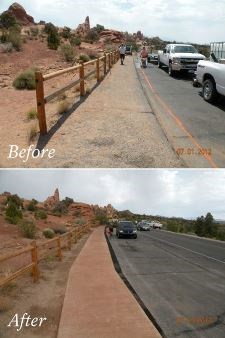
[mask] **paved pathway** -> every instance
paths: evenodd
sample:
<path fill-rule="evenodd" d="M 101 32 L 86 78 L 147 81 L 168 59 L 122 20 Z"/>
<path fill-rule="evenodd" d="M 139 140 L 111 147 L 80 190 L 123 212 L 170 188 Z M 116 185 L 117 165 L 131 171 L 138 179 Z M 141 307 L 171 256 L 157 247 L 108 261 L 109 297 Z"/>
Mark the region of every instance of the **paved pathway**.
<path fill-rule="evenodd" d="M 131 293 L 120 278 L 114 268 L 104 235 L 104 230 L 102 226 L 94 230 L 72 267 L 69 276 L 62 312 L 57 338 L 142 338 L 157 338 L 161 337 L 157 330 L 150 321 Z"/>

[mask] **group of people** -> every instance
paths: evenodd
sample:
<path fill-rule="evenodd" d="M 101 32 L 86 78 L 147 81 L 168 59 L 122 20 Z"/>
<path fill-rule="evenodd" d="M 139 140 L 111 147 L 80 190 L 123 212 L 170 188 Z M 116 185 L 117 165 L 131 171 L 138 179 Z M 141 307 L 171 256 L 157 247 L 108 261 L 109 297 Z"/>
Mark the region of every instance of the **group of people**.
<path fill-rule="evenodd" d="M 122 66 L 124 63 L 126 52 L 126 45 L 122 44 L 121 44 L 119 48 L 120 57 L 121 63 Z M 147 50 L 145 46 L 144 45 L 140 53 L 140 58 L 143 59 L 147 59 L 148 55 L 148 54 Z"/>

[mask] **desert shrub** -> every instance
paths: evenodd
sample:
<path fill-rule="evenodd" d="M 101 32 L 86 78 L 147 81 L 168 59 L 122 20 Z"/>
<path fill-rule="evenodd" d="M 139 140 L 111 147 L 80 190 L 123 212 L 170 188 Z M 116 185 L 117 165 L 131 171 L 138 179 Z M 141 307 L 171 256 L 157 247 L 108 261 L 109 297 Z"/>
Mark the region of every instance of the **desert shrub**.
<path fill-rule="evenodd" d="M 68 231 L 64 228 L 59 227 L 57 228 L 53 227 L 52 229 L 54 230 L 55 234 L 60 234 L 61 235 L 67 232 Z"/>
<path fill-rule="evenodd" d="M 39 33 L 39 31 L 38 27 L 31 27 L 30 30 L 32 36 L 37 37 Z"/>
<path fill-rule="evenodd" d="M 59 103 L 57 109 L 57 113 L 61 115 L 65 113 L 67 113 L 71 106 L 71 104 L 68 100 L 64 100 L 60 102 Z"/>
<path fill-rule="evenodd" d="M 19 208 L 23 208 L 23 199 L 22 199 L 16 194 L 12 194 L 14 195 L 9 195 L 6 200 L 5 203 L 6 204 L 8 205 L 13 203 L 14 204 Z"/>
<path fill-rule="evenodd" d="M 37 110 L 34 108 L 30 109 L 27 113 L 27 119 L 30 120 L 36 119 L 38 117 Z"/>
<path fill-rule="evenodd" d="M 85 41 L 92 43 L 96 41 L 98 41 L 99 37 L 99 35 L 96 29 L 94 28 L 93 28 L 86 34 L 85 39 Z"/>
<path fill-rule="evenodd" d="M 80 46 L 81 44 L 81 39 L 79 37 L 75 36 L 71 36 L 70 41 L 69 39 L 71 46 Z"/>
<path fill-rule="evenodd" d="M 25 238 L 34 239 L 36 235 L 37 230 L 36 226 L 32 221 L 24 220 L 19 223 L 19 228 L 21 232 Z"/>
<path fill-rule="evenodd" d="M 97 24 L 95 28 L 95 29 L 97 32 L 98 33 L 99 33 L 105 30 L 105 27 L 99 24 Z"/>
<path fill-rule="evenodd" d="M 16 51 L 20 51 L 22 48 L 22 42 L 21 35 L 17 28 L 16 29 L 16 25 L 15 27 L 11 28 L 9 31 L 7 38 L 7 42 L 11 42 Z"/>
<path fill-rule="evenodd" d="M 72 198 L 66 197 L 64 197 L 66 198 L 61 201 L 66 207 L 68 207 L 75 202 L 74 201 Z"/>
<path fill-rule="evenodd" d="M 71 29 L 68 27 L 64 27 L 61 33 L 61 36 L 65 39 L 67 40 L 68 39 L 71 37 Z"/>
<path fill-rule="evenodd" d="M 78 218 L 80 219 L 76 219 L 74 222 L 74 226 L 83 225 L 86 223 L 85 219 L 83 218 Z"/>
<path fill-rule="evenodd" d="M 30 211 L 36 211 L 37 209 L 36 204 L 33 202 L 31 200 L 27 207 L 27 210 Z"/>
<path fill-rule="evenodd" d="M 35 75 L 36 68 L 28 68 L 16 77 L 16 78 L 13 82 L 13 86 L 17 89 L 25 89 L 32 90 L 36 88 Z"/>
<path fill-rule="evenodd" d="M 10 203 L 6 209 L 6 215 L 5 219 L 10 223 L 13 224 L 17 224 L 22 217 L 23 217 L 22 212 L 19 208 L 15 203 Z"/>
<path fill-rule="evenodd" d="M 58 31 L 56 26 L 53 25 L 55 24 L 50 23 L 46 23 L 48 24 L 45 24 L 44 31 L 45 33 L 49 34 L 56 31 L 57 33 Z"/>
<path fill-rule="evenodd" d="M 75 55 L 75 54 L 74 50 L 72 46 L 67 44 L 65 44 L 61 46 L 61 53 L 65 61 L 70 62 L 74 61 Z"/>
<path fill-rule="evenodd" d="M 0 16 L 0 27 L 8 29 L 11 27 L 15 26 L 17 23 L 15 18 L 11 13 L 7 12 L 3 12 Z"/>
<path fill-rule="evenodd" d="M 48 35 L 47 40 L 48 46 L 50 49 L 57 50 L 60 44 L 60 37 L 57 31 L 55 30 L 51 32 Z"/>
<path fill-rule="evenodd" d="M 50 239 L 54 237 L 55 235 L 55 234 L 54 230 L 49 228 L 46 228 L 42 231 L 44 232 L 42 232 L 45 237 L 45 238 L 49 238 Z"/>
<path fill-rule="evenodd" d="M 79 60 L 84 62 L 88 62 L 90 60 L 89 56 L 85 54 L 81 54 L 79 57 Z"/>
<path fill-rule="evenodd" d="M 43 210 L 39 210 L 35 212 L 35 218 L 38 219 L 47 219 L 47 213 Z"/>
<path fill-rule="evenodd" d="M 89 52 L 88 55 L 91 60 L 97 59 L 99 57 L 97 53 L 93 52 Z"/>

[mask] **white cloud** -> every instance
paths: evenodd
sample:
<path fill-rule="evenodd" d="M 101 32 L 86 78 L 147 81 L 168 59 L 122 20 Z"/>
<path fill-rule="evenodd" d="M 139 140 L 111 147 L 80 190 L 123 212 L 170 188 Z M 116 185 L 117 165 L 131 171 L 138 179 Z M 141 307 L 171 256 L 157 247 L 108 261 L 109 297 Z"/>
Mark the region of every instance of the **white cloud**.
<path fill-rule="evenodd" d="M 225 170 L 219 170 L 118 170 L 50 170 L 4 170 L 0 171 L 0 193 L 7 191 L 18 194 L 22 197 L 31 199 L 32 198 L 42 201 L 54 192 L 55 188 L 59 188 L 61 200 L 67 196 L 72 198 L 76 201 L 84 202 L 92 204 L 98 204 L 102 206 L 110 203 L 120 210 L 128 209 L 134 212 L 156 215 L 172 216 L 193 218 L 211 211 L 215 218 L 225 219 L 225 208 L 224 204 L 225 196 Z"/>
<path fill-rule="evenodd" d="M 140 29 L 145 35 L 152 36 L 159 36 L 165 39 L 181 41 L 189 41 L 207 43 L 211 41 L 224 41 L 225 0 L 173 0 L 172 3 L 165 0 L 152 1 L 146 0 L 66 0 L 20 0 L 21 5 L 23 5 L 28 12 L 35 17 L 36 21 L 41 20 L 51 21 L 56 24 L 61 26 L 65 25 L 75 28 L 79 23 L 83 22 L 85 17 L 89 14 L 92 25 L 99 23 L 107 27 L 117 29 L 123 31 L 135 32 Z M 12 2 L 3 0 L 0 5 L 0 11 L 5 10 Z"/>

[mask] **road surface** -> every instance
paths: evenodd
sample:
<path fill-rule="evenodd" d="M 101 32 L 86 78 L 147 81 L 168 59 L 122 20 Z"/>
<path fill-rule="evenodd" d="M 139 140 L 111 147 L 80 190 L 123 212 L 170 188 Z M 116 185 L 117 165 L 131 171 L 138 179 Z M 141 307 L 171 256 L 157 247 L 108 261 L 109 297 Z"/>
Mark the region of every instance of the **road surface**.
<path fill-rule="evenodd" d="M 149 232 L 138 232 L 138 239 L 117 239 L 115 235 L 110 239 L 110 241 L 123 273 L 130 283 L 142 301 L 163 331 L 166 337 L 185 337 L 224 338 L 225 326 L 225 243 L 204 239 L 158 230 L 152 230 Z"/>
<path fill-rule="evenodd" d="M 148 64 L 148 69 L 140 69 L 139 63 L 138 59 L 134 59 L 136 66 L 142 85 L 155 113 L 174 148 L 189 167 L 216 167 L 225 168 L 225 99 L 221 98 L 217 105 L 212 105 L 204 101 L 201 95 L 201 88 L 194 88 L 192 85 L 192 76 L 183 74 L 173 78 L 169 77 L 166 68 L 160 69 L 156 65 Z"/>

